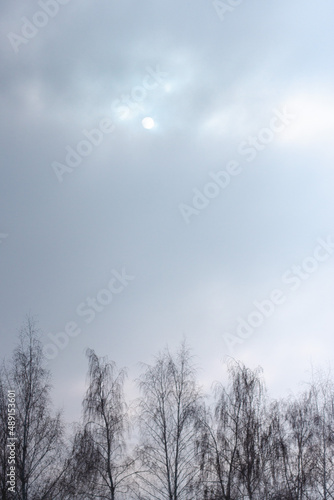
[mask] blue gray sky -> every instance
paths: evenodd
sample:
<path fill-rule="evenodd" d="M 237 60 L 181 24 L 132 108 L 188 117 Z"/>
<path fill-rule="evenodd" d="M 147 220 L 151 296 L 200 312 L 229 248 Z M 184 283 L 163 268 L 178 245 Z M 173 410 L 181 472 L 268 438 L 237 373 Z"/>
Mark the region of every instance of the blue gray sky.
<path fill-rule="evenodd" d="M 333 358 L 333 276 L 334 270 L 333 183 L 334 81 L 332 48 L 334 6 L 332 0 L 319 0 L 317 4 L 300 1 L 160 1 L 19 0 L 1 3 L 1 180 L 0 254 L 2 311 L 0 328 L 2 355 L 9 357 L 27 312 L 38 319 L 45 353 L 53 375 L 55 402 L 64 406 L 67 420 L 78 417 L 87 367 L 84 351 L 88 346 L 129 368 L 128 394 L 136 393 L 132 381 L 139 373 L 138 361 L 148 362 L 168 344 L 173 350 L 186 338 L 200 367 L 199 378 L 206 390 L 212 381 L 226 377 L 225 361 L 230 355 L 252 366 L 262 365 L 269 389 L 276 395 L 284 395 L 308 378 L 312 366 L 330 366 Z M 152 118 L 153 128 L 143 128 L 142 119 Z"/>

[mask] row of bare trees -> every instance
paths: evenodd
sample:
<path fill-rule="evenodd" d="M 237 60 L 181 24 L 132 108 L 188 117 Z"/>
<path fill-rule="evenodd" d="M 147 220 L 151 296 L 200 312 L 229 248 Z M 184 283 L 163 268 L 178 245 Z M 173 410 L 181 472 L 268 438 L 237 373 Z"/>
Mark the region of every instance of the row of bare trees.
<path fill-rule="evenodd" d="M 0 498 L 23 500 L 248 500 L 334 500 L 334 385 L 328 377 L 315 377 L 299 396 L 277 401 L 268 399 L 260 369 L 252 370 L 233 360 L 228 367 L 228 383 L 216 383 L 209 401 L 198 385 L 196 368 L 188 348 L 183 344 L 174 356 L 167 349 L 159 354 L 152 365 L 144 365 L 139 382 L 141 396 L 129 406 L 126 402 L 123 389 L 126 373 L 106 358 L 99 358 L 93 350 L 88 350 L 88 380 L 81 421 L 66 427 L 60 413 L 54 410 L 50 395 L 50 373 L 45 367 L 40 340 L 34 322 L 30 318 L 23 329 L 11 361 L 3 364 L 0 375 Z M 16 399 L 15 494 L 9 489 L 8 390 L 14 390 Z"/>

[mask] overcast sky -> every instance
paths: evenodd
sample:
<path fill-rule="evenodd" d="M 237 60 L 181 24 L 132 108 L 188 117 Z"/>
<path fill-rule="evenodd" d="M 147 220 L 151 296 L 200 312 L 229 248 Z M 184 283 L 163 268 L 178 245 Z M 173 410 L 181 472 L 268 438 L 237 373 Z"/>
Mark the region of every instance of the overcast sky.
<path fill-rule="evenodd" d="M 234 0 L 213 2 L 209 0 L 165 1 L 18 0 L 1 2 L 1 214 L 0 221 L 1 315 L 0 333 L 2 355 L 9 357 L 27 312 L 38 319 L 45 352 L 53 377 L 56 404 L 64 406 L 67 420 L 78 417 L 87 368 L 85 350 L 88 346 L 129 368 L 130 380 L 138 376 L 138 361 L 151 362 L 154 355 L 168 344 L 172 350 L 186 337 L 197 358 L 200 380 L 208 389 L 212 381 L 226 376 L 225 359 L 231 355 L 252 367 L 261 365 L 271 393 L 283 396 L 307 378 L 312 366 L 328 366 L 333 360 L 334 289 L 333 164 L 334 103 L 333 88 L 333 2 Z"/>

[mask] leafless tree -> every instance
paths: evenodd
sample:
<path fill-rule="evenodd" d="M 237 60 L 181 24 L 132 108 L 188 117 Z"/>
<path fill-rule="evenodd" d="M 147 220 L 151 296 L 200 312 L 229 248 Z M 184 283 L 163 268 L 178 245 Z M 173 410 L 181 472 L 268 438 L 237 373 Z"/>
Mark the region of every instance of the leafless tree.
<path fill-rule="evenodd" d="M 99 358 L 94 351 L 89 349 L 87 355 L 89 364 L 88 377 L 88 388 L 83 403 L 83 423 L 76 431 L 71 459 L 71 467 L 72 473 L 69 477 L 70 498 L 105 499 L 114 500 L 125 497 L 129 489 L 128 480 L 132 473 L 133 461 L 126 457 L 125 438 L 128 423 L 127 410 L 123 393 L 124 378 L 126 374 L 124 370 L 118 371 L 115 363 L 110 361 L 106 358 Z"/>
<path fill-rule="evenodd" d="M 16 458 L 16 499 L 21 500 L 52 500 L 57 497 L 59 480 L 62 474 L 63 468 L 62 457 L 64 446 L 62 439 L 63 429 L 60 412 L 53 412 L 50 395 L 50 373 L 43 365 L 42 347 L 34 321 L 29 317 L 21 332 L 18 345 L 14 351 L 12 363 L 5 371 L 5 380 L 9 388 L 15 391 L 15 422 L 16 444 L 15 448 Z"/>
<path fill-rule="evenodd" d="M 184 343 L 174 357 L 167 349 L 158 356 L 154 365 L 147 365 L 139 383 L 142 394 L 139 406 L 140 417 L 141 445 L 137 448 L 142 471 L 137 474 L 140 478 L 137 498 L 144 499 L 175 500 L 182 500 L 194 498 L 195 477 L 197 473 L 196 460 L 196 429 L 195 425 L 200 399 L 200 394 L 195 378 L 195 370 L 190 353 Z"/>
<path fill-rule="evenodd" d="M 315 415 L 312 394 L 309 390 L 296 397 L 290 397 L 289 399 L 276 402 L 273 407 L 272 418 L 273 425 L 272 427 L 274 435 L 273 446 L 276 452 L 273 456 L 272 470 L 275 471 L 275 484 L 276 496 L 273 498 L 280 498 L 290 500 L 314 500 L 314 494 L 312 485 L 314 481 L 315 456 L 314 452 L 315 440 L 314 426 L 313 425 Z"/>
<path fill-rule="evenodd" d="M 198 444 L 201 459 L 202 485 L 205 494 L 211 499 L 233 500 L 239 498 L 247 498 L 251 500 L 259 498 L 264 498 L 263 485 L 264 474 L 268 465 L 266 459 L 267 435 L 264 429 L 264 388 L 259 369 L 252 371 L 240 363 L 232 363 L 229 367 L 229 384 L 227 388 L 220 384 L 216 385 L 216 393 L 217 401 L 214 413 L 206 410 L 200 421 L 200 426 L 202 431 L 201 438 Z"/>
<path fill-rule="evenodd" d="M 314 410 L 313 415 L 314 445 L 312 450 L 314 455 L 314 466 L 313 470 L 314 486 L 317 496 L 323 500 L 327 500 L 334 499 L 334 384 L 329 378 L 319 373 L 312 382 L 311 389 Z"/>

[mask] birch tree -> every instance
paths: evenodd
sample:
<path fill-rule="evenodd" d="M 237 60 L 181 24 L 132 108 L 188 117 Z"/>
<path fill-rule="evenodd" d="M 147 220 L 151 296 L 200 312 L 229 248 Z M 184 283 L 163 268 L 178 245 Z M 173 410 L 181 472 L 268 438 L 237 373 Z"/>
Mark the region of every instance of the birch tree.
<path fill-rule="evenodd" d="M 174 357 L 167 349 L 157 357 L 154 365 L 147 365 L 140 379 L 140 387 L 142 394 L 139 406 L 140 417 L 141 445 L 138 449 L 141 467 L 139 487 L 137 498 L 144 499 L 175 500 L 182 500 L 194 498 L 195 478 L 198 471 L 196 465 L 196 428 L 195 424 L 200 400 L 200 394 L 195 377 L 196 373 L 189 351 L 183 344 Z"/>
<path fill-rule="evenodd" d="M 75 434 L 71 459 L 72 474 L 69 478 L 68 483 L 70 491 L 70 498 L 105 499 L 114 500 L 126 497 L 129 490 L 129 479 L 132 474 L 133 460 L 126 457 L 125 435 L 128 424 L 127 410 L 123 392 L 124 379 L 126 374 L 125 370 L 118 370 L 114 362 L 110 361 L 106 358 L 99 358 L 93 350 L 88 349 L 87 354 L 89 366 L 88 373 L 88 388 L 83 401 L 83 422 Z"/>
<path fill-rule="evenodd" d="M 61 418 L 61 413 L 53 410 L 51 400 L 50 372 L 44 367 L 44 361 L 42 351 L 42 346 L 34 320 L 29 317 L 21 331 L 18 344 L 14 351 L 11 364 L 6 370 L 6 382 L 15 393 L 15 422 L 16 444 L 15 448 L 16 460 L 16 499 L 21 500 L 49 500 L 57 498 L 59 481 L 63 471 L 63 463 L 62 458 L 64 449 L 63 434 L 64 429 Z"/>

